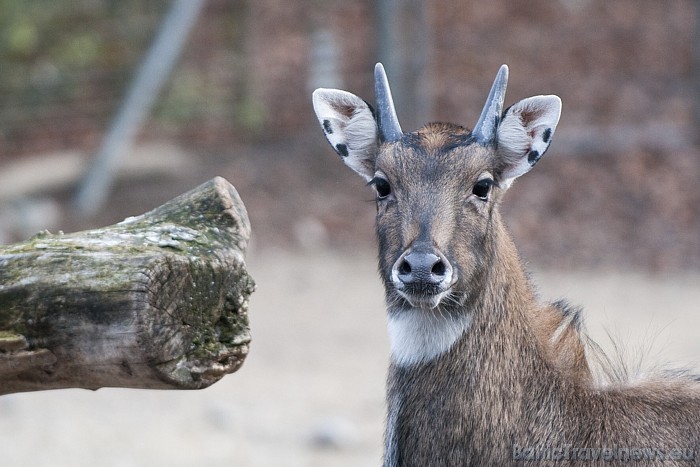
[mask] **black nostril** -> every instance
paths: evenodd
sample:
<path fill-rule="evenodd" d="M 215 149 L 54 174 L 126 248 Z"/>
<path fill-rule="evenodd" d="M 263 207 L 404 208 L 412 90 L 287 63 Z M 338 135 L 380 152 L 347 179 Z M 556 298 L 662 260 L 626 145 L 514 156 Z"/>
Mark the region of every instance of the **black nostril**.
<path fill-rule="evenodd" d="M 433 266 L 431 270 L 432 274 L 436 275 L 437 276 L 444 276 L 446 272 L 446 267 L 443 261 L 442 260 L 438 260 Z"/>
<path fill-rule="evenodd" d="M 400 264 L 398 270 L 399 274 L 403 275 L 407 275 L 411 273 L 412 269 L 409 263 L 405 260 L 403 260 Z"/>

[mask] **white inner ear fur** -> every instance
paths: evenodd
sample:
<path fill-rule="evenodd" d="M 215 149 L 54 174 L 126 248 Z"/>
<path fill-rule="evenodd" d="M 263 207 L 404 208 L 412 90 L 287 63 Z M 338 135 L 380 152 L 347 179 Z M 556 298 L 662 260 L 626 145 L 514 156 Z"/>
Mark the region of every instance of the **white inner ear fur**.
<path fill-rule="evenodd" d="M 333 89 L 317 89 L 313 94 L 313 104 L 316 115 L 327 139 L 333 148 L 341 157 L 346 164 L 368 181 L 372 179 L 374 172 L 374 161 L 378 148 L 377 124 L 369 107 L 362 99 L 349 92 Z"/>
<path fill-rule="evenodd" d="M 443 314 L 436 310 L 426 310 L 415 308 L 391 310 L 388 319 L 388 331 L 389 335 L 392 361 L 399 366 L 407 366 L 428 362 L 449 350 L 468 328 L 471 322 L 471 315 L 462 315 L 455 317 Z"/>
<path fill-rule="evenodd" d="M 506 188 L 516 178 L 529 171 L 537 162 L 549 147 L 561 114 L 561 100 L 558 96 L 549 95 L 545 96 L 535 96 L 519 101 L 508 109 L 502 119 L 497 132 L 497 143 L 498 153 L 505 163 L 502 183 Z"/>

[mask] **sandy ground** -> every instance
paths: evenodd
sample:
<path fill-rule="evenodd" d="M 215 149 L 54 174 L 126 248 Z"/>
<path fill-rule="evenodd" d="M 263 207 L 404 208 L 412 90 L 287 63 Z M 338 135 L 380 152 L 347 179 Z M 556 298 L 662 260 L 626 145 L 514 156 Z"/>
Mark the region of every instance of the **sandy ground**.
<path fill-rule="evenodd" d="M 259 284 L 250 305 L 253 340 L 252 352 L 242 369 L 206 390 L 189 392 L 104 389 L 97 391 L 69 390 L 0 396 L 0 453 L 2 466 L 310 466 L 327 467 L 379 465 L 384 411 L 384 382 L 388 351 L 380 283 L 376 275 L 373 251 L 348 256 L 324 253 L 295 254 L 266 252 L 250 254 L 249 268 Z M 650 276 L 634 273 L 549 272 L 534 273 L 544 299 L 566 298 L 585 307 L 588 330 L 605 346 L 607 329 L 635 350 L 639 343 L 653 343 L 652 359 L 700 364 L 700 274 Z"/>

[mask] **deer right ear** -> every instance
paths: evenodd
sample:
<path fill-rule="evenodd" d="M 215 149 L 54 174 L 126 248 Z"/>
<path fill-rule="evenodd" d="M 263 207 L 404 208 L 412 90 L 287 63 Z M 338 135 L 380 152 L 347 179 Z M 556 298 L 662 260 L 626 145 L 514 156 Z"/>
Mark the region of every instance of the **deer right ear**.
<path fill-rule="evenodd" d="M 378 150 L 378 128 L 372 109 L 364 100 L 346 91 L 331 89 L 317 89 L 313 94 L 313 106 L 320 124 L 328 141 L 344 163 L 369 182 L 374 177 L 375 167 L 374 163 Z"/>
<path fill-rule="evenodd" d="M 516 103 L 506 110 L 497 129 L 497 137 L 498 153 L 504 164 L 502 186 L 508 188 L 514 179 L 529 171 L 545 153 L 549 146 L 560 117 L 561 109 L 561 99 L 554 95 L 529 97 Z"/>

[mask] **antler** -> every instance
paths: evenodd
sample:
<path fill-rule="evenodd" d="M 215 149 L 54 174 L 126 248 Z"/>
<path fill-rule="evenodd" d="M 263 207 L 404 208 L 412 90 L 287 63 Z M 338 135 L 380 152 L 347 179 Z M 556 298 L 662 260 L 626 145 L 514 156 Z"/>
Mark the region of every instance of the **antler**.
<path fill-rule="evenodd" d="M 382 63 L 377 63 L 375 67 L 375 95 L 377 108 L 378 124 L 380 140 L 389 142 L 399 140 L 403 134 L 395 110 L 391 92 L 386 74 Z"/>
<path fill-rule="evenodd" d="M 502 115 L 503 105 L 508 79 L 508 67 L 504 64 L 500 68 L 497 74 L 482 112 L 472 132 L 472 134 L 476 141 L 484 145 L 490 145 L 494 143 L 498 126 Z"/>

